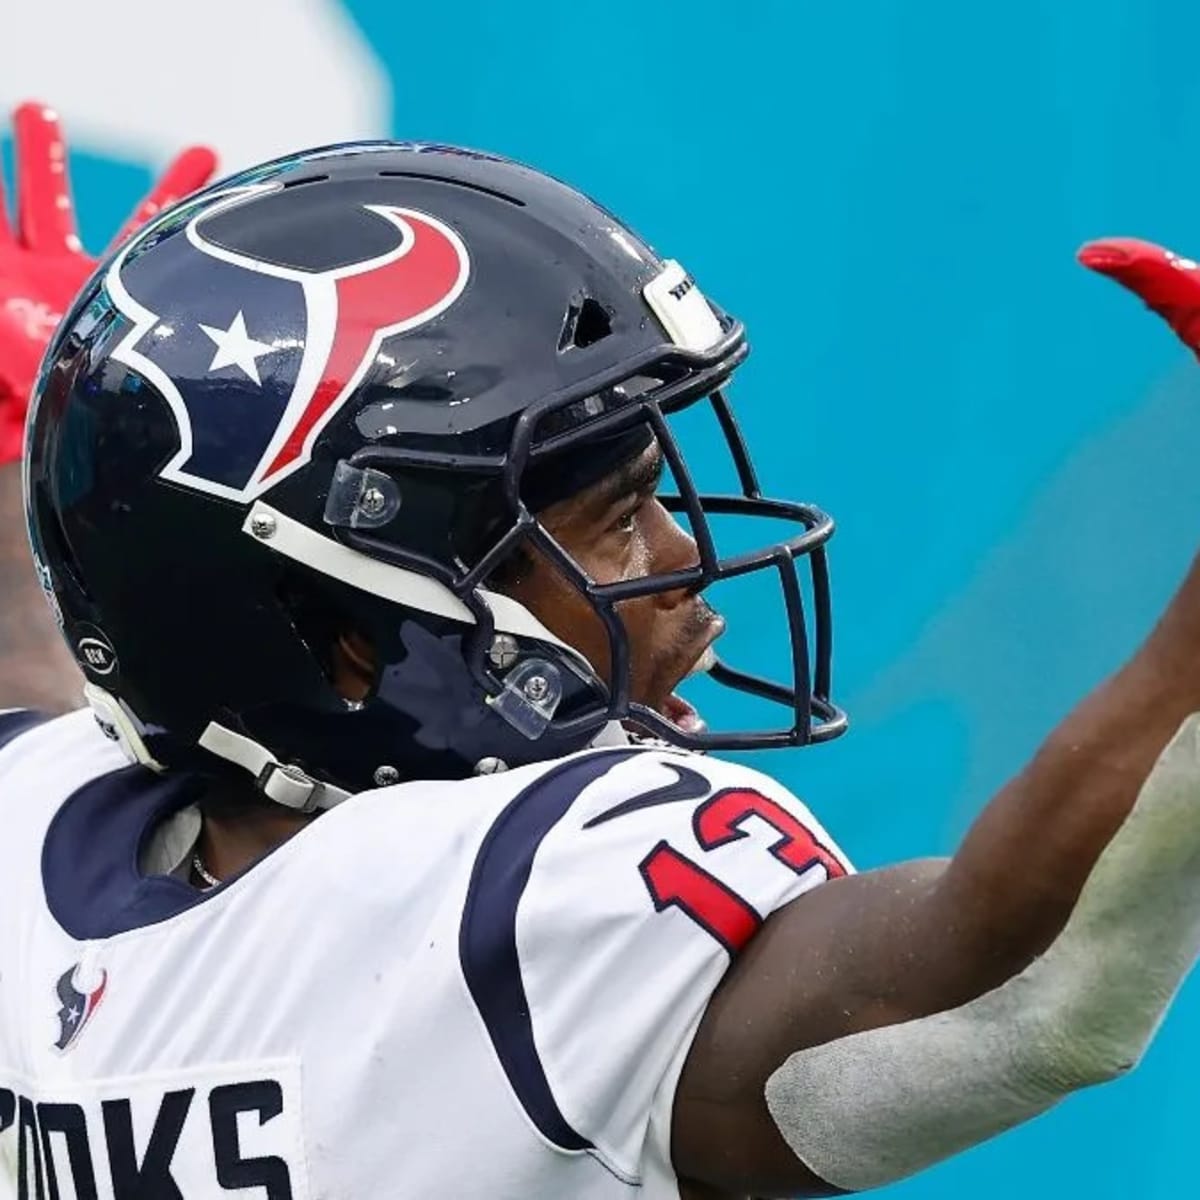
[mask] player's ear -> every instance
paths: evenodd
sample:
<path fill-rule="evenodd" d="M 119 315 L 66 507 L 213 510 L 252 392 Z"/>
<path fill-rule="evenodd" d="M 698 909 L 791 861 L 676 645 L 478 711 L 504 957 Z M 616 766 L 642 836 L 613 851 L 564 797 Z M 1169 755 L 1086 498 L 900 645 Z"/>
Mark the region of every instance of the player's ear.
<path fill-rule="evenodd" d="M 333 686 L 344 699 L 355 702 L 365 700 L 373 688 L 377 669 L 377 660 L 373 645 L 365 635 L 355 629 L 345 629 L 336 636 L 331 649 L 331 673 Z"/>
<path fill-rule="evenodd" d="M 297 577 L 287 577 L 281 583 L 277 597 L 288 612 L 298 634 L 313 655 L 334 690 L 344 699 L 353 703 L 364 701 L 370 694 L 375 684 L 378 670 L 378 657 L 371 638 L 360 630 L 352 616 L 314 588 L 311 580 Z"/>

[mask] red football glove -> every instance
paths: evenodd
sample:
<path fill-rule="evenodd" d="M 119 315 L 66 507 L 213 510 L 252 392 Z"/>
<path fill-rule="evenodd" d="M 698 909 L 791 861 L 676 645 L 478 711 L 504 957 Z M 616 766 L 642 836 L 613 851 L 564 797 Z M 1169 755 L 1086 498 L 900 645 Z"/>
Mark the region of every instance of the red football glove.
<path fill-rule="evenodd" d="M 1148 307 L 1165 319 L 1180 339 L 1200 358 L 1200 264 L 1152 243 L 1135 238 L 1108 238 L 1087 243 L 1078 252 L 1078 260 L 1089 268 L 1112 278 L 1143 299 Z"/>
<path fill-rule="evenodd" d="M 78 237 L 72 205 L 65 146 L 56 113 L 42 104 L 30 102 L 19 107 L 14 114 L 15 152 L 18 186 L 17 229 L 10 229 L 0 182 L 0 465 L 20 457 L 26 408 L 43 352 L 62 315 L 98 262 L 86 254 Z M 217 162 L 211 149 L 195 145 L 185 150 L 172 162 L 113 242 L 113 247 L 162 208 L 202 186 L 212 177 Z"/>

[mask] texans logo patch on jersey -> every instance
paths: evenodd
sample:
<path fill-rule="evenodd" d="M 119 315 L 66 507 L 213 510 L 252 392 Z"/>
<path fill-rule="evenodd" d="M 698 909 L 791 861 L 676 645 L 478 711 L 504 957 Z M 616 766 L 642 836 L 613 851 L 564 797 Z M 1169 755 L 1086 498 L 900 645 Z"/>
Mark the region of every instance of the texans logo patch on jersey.
<path fill-rule="evenodd" d="M 268 261 L 228 247 L 205 233 L 213 220 L 275 188 L 257 184 L 203 198 L 137 237 L 113 262 L 104 281 L 114 304 L 134 325 L 112 354 L 155 386 L 170 405 L 180 429 L 180 448 L 162 470 L 164 479 L 240 502 L 257 496 L 309 461 L 318 434 L 349 398 L 375 360 L 384 339 L 414 329 L 442 313 L 464 291 L 470 268 L 466 246 L 455 231 L 429 213 L 390 205 L 362 204 L 347 217 L 379 221 L 395 241 L 390 250 L 321 271 Z M 137 250 L 151 240 L 157 251 L 142 263 Z M 185 294 L 174 284 L 183 277 L 195 282 Z"/>
<path fill-rule="evenodd" d="M 57 982 L 56 993 L 60 1002 L 58 1017 L 60 1024 L 60 1036 L 54 1044 L 59 1051 L 65 1052 L 72 1047 L 100 1004 L 107 986 L 107 973 L 102 971 L 98 985 L 89 991 L 81 991 L 76 985 L 75 980 L 78 964 L 65 971 Z"/>

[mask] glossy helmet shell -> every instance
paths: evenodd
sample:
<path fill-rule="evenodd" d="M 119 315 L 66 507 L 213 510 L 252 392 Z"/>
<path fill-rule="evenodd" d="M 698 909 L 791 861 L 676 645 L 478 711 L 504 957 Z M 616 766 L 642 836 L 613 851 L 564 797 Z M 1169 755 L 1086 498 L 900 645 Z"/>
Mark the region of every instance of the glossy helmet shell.
<path fill-rule="evenodd" d="M 400 778 L 456 778 L 497 759 L 510 766 L 583 748 L 629 704 L 523 609 L 487 586 L 532 520 L 522 489 L 592 440 L 596 462 L 627 445 L 636 420 L 716 389 L 746 353 L 740 325 L 706 304 L 699 336 L 665 326 L 692 283 L 601 207 L 553 178 L 490 155 L 431 145 L 362 143 L 317 150 L 261 166 L 213 186 L 160 217 L 98 270 L 68 315 L 47 356 L 32 405 L 27 441 L 26 505 L 40 576 L 92 691 L 144 762 L 212 771 L 230 760 L 260 776 L 284 764 L 295 777 L 351 792 Z M 379 670 L 369 695 L 349 702 L 333 685 L 328 647 L 345 627 L 370 640 Z M 654 281 L 677 292 L 655 307 L 646 298 Z"/>

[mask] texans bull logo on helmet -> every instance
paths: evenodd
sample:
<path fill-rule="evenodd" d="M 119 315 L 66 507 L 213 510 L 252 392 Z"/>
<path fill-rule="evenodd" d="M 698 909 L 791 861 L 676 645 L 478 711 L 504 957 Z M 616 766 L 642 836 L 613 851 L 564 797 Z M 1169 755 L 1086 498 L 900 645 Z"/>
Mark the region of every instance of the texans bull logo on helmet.
<path fill-rule="evenodd" d="M 162 470 L 163 478 L 239 502 L 253 499 L 308 461 L 318 434 L 358 386 L 386 338 L 416 328 L 442 313 L 464 291 L 470 267 L 466 246 L 456 232 L 437 218 L 410 208 L 365 204 L 358 207 L 395 230 L 395 246 L 385 253 L 325 270 L 306 270 L 259 259 L 220 244 L 204 235 L 205 222 L 273 188 L 259 184 L 203 200 L 203 208 L 187 219 L 185 236 L 163 239 L 151 267 L 140 264 L 138 248 L 163 228 L 154 226 L 117 256 L 106 276 L 106 287 L 116 306 L 134 325 L 112 356 L 146 377 L 168 401 L 180 428 L 180 448 Z M 171 276 L 203 281 L 184 295 L 169 285 Z"/>

